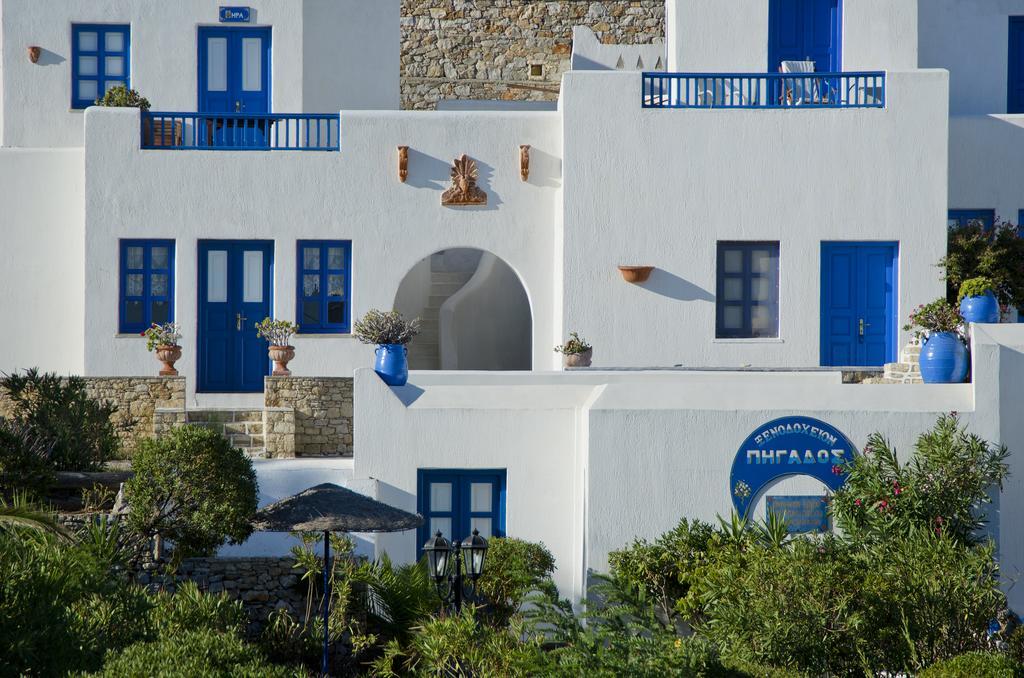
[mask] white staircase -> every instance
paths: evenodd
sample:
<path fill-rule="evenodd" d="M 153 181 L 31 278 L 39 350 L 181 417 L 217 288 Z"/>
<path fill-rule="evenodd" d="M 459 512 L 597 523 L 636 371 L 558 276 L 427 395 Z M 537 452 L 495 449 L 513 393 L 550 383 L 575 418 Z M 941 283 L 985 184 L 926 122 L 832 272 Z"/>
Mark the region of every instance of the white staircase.
<path fill-rule="evenodd" d="M 441 369 L 439 345 L 439 312 L 443 303 L 465 285 L 473 275 L 474 271 L 465 271 L 455 272 L 434 270 L 432 265 L 428 305 L 421 312 L 421 333 L 410 343 L 408 357 L 410 370 L 436 370 Z"/>

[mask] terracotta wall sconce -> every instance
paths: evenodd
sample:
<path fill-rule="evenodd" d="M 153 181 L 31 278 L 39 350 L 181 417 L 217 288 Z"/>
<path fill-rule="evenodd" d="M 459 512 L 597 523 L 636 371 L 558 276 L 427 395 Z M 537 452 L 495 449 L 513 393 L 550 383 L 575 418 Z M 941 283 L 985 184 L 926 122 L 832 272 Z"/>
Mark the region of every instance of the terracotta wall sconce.
<path fill-rule="evenodd" d="M 628 266 L 620 265 L 618 268 L 623 278 L 626 282 L 636 284 L 646 282 L 649 278 L 654 268 L 653 266 Z"/>
<path fill-rule="evenodd" d="M 27 49 L 29 61 L 34 64 L 38 62 L 41 55 L 41 48 L 38 46 L 29 46 Z"/>
<path fill-rule="evenodd" d="M 408 154 L 409 146 L 398 146 L 399 179 L 403 183 L 405 183 L 408 177 Z"/>
<path fill-rule="evenodd" d="M 530 145 L 520 145 L 520 168 L 521 180 L 525 182 L 529 179 L 530 149 Z"/>

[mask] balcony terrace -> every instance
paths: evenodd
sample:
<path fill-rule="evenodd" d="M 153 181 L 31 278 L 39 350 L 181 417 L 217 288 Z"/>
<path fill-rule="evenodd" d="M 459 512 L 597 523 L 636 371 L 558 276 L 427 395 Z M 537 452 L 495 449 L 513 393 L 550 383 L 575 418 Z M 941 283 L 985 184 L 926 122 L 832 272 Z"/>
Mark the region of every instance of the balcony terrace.
<path fill-rule="evenodd" d="M 644 108 L 806 109 L 833 108 L 884 108 L 886 99 L 886 72 L 796 73 L 677 73 L 645 72 L 642 76 L 642 104 Z"/>
<path fill-rule="evenodd" d="M 239 151 L 252 150 L 275 151 L 337 151 L 340 147 L 340 114 L 282 114 L 155 112 L 143 111 L 141 115 L 141 148 L 165 150 L 224 150 Z"/>

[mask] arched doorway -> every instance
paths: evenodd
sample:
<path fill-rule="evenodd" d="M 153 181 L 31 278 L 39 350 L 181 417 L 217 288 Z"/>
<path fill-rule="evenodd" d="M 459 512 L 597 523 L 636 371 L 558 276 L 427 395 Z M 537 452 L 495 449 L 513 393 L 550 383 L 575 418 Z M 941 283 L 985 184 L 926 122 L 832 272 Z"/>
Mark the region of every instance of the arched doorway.
<path fill-rule="evenodd" d="M 517 274 L 507 263 L 489 252 L 472 248 L 453 248 L 436 252 L 421 260 L 406 273 L 396 295 L 394 308 L 408 318 L 420 317 L 422 333 L 409 345 L 409 367 L 414 370 L 530 370 L 532 366 L 532 315 L 528 295 Z"/>

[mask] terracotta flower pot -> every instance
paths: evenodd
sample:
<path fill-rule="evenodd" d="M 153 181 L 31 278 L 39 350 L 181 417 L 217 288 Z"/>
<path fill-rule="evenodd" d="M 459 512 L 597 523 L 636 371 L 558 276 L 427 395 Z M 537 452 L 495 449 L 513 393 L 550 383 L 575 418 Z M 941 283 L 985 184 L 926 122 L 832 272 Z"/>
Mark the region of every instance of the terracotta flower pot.
<path fill-rule="evenodd" d="M 654 268 L 653 266 L 629 266 L 619 265 L 619 269 L 622 276 L 625 281 L 633 284 L 646 282 L 649 278 Z"/>
<path fill-rule="evenodd" d="M 173 365 L 181 358 L 182 350 L 180 346 L 176 345 L 160 345 L 155 348 L 156 355 L 163 365 L 163 369 L 159 372 L 159 376 L 178 376 L 178 372 Z"/>
<path fill-rule="evenodd" d="M 273 372 L 273 376 L 291 376 L 291 371 L 287 369 L 287 365 L 295 357 L 295 349 L 291 346 L 283 346 L 271 345 L 269 348 L 269 356 L 274 361 L 275 365 Z"/>
<path fill-rule="evenodd" d="M 592 358 L 593 349 L 591 348 L 582 353 L 568 354 L 563 354 L 563 368 L 582 367 L 590 367 Z"/>

